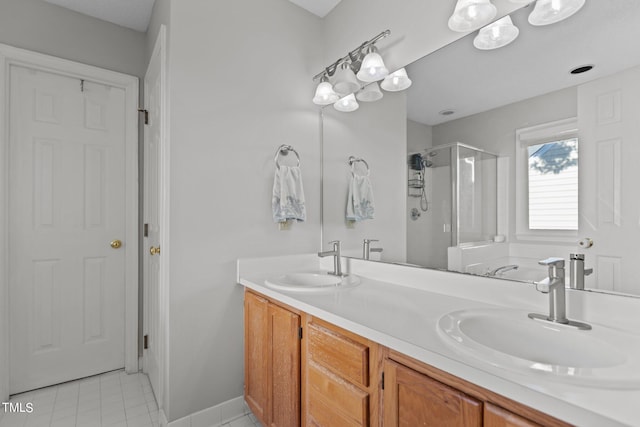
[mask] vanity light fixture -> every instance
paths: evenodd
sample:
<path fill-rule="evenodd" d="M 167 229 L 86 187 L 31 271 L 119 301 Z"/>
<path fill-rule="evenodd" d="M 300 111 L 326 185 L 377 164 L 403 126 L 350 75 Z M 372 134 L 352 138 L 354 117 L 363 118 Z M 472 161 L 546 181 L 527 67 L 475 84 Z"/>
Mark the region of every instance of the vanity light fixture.
<path fill-rule="evenodd" d="M 344 112 L 351 112 L 356 110 L 360 107 L 353 93 L 351 93 L 334 103 L 334 107 L 337 111 Z"/>
<path fill-rule="evenodd" d="M 357 100 L 364 102 L 373 102 L 382 99 L 383 95 L 377 82 L 373 82 L 363 88 L 363 89 L 356 93 Z"/>
<path fill-rule="evenodd" d="M 390 73 L 386 67 L 382 58 L 374 45 L 369 45 L 366 50 L 366 55 L 363 60 L 360 69 L 357 74 L 357 78 L 362 81 L 368 83 L 380 80 L 386 77 Z"/>
<path fill-rule="evenodd" d="M 328 105 L 334 103 L 339 100 L 339 95 L 334 91 L 333 86 L 329 82 L 328 78 L 325 73 L 320 79 L 320 82 L 316 88 L 315 95 L 313 99 L 313 103 L 317 105 Z"/>
<path fill-rule="evenodd" d="M 470 32 L 478 29 L 490 23 L 495 17 L 497 13 L 496 7 L 492 4 L 490 0 L 458 0 L 453 13 L 448 21 L 448 25 L 451 30 L 458 32 Z"/>
<path fill-rule="evenodd" d="M 585 0 L 538 0 L 535 5 L 534 9 L 529 16 L 528 21 L 531 25 L 538 26 L 550 25 L 568 18 L 580 10 L 585 5 Z"/>
<path fill-rule="evenodd" d="M 348 60 L 343 62 L 335 72 L 334 79 L 334 90 L 338 93 L 342 95 L 353 93 L 359 90 L 361 86 L 356 77 L 356 76 L 351 67 L 351 62 L 352 61 Z"/>
<path fill-rule="evenodd" d="M 386 30 L 371 39 L 366 41 L 343 57 L 337 60 L 313 77 L 314 81 L 320 80 L 313 102 L 318 105 L 327 105 L 333 103 L 336 110 L 346 112 L 354 111 L 359 108 L 358 100 L 365 102 L 377 101 L 383 97 L 383 93 L 379 88 L 392 92 L 403 90 L 412 85 L 404 67 L 390 75 L 374 43 L 390 35 L 390 30 Z M 329 83 L 329 78 L 333 78 L 334 86 Z M 377 83 L 384 78 L 382 84 Z M 331 94 L 336 95 L 335 99 Z M 334 100 L 329 102 L 330 98 Z"/>
<path fill-rule="evenodd" d="M 392 73 L 386 77 L 381 84 L 382 89 L 391 92 L 401 91 L 406 89 L 411 86 L 412 82 L 409 78 L 405 69 L 406 68 L 402 68 Z"/>
<path fill-rule="evenodd" d="M 500 48 L 507 45 L 515 40 L 519 34 L 519 30 L 513 23 L 511 17 L 508 15 L 482 28 L 474 39 L 473 43 L 476 48 L 482 50 L 490 50 Z"/>

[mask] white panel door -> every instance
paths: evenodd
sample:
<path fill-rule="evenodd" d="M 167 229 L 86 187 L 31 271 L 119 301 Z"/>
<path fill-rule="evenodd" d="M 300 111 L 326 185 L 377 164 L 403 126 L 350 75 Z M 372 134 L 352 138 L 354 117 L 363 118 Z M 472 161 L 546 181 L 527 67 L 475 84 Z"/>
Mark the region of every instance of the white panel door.
<path fill-rule="evenodd" d="M 593 248 L 584 249 L 586 267 L 594 269 L 594 273 L 586 278 L 585 287 L 629 293 L 637 293 L 638 274 L 637 269 L 640 264 L 640 250 L 638 246 L 640 235 L 640 201 L 637 177 L 640 151 L 640 66 L 626 71 L 581 85 L 578 90 L 580 213 L 579 227 L 581 238 L 593 238 Z"/>
<path fill-rule="evenodd" d="M 16 393 L 124 367 L 125 287 L 125 248 L 112 248 L 110 242 L 120 239 L 125 247 L 125 90 L 57 74 L 15 66 L 10 67 L 9 199 L 10 358 L 10 393 Z"/>
<path fill-rule="evenodd" d="M 160 222 L 159 218 L 160 208 L 160 153 L 162 138 L 163 103 L 161 102 L 163 91 L 161 56 L 161 51 L 156 49 L 150 61 L 146 76 L 144 81 L 145 105 L 148 110 L 148 123 L 145 128 L 144 164 L 145 176 L 144 205 L 144 221 L 146 225 L 146 235 L 144 241 L 144 288 L 145 314 L 144 331 L 148 338 L 148 345 L 144 353 L 144 365 L 145 371 L 148 375 L 157 401 L 161 405 L 163 400 L 162 377 L 161 373 L 162 359 L 160 334 L 162 325 L 160 310 L 162 306 L 160 295 L 159 279 L 161 254 L 155 253 L 155 249 L 160 247 Z M 154 248 L 153 254 L 150 248 Z"/>

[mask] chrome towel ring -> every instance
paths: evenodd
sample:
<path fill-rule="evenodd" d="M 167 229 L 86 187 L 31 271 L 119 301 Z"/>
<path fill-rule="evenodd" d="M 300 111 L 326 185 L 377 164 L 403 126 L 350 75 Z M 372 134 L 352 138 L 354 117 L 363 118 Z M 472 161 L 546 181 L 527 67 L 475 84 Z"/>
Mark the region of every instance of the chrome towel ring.
<path fill-rule="evenodd" d="M 366 169 L 366 176 L 370 176 L 370 169 L 368 164 L 364 159 L 355 157 L 354 156 L 350 156 L 348 160 L 348 163 L 351 167 L 352 174 L 356 175 L 355 168 L 355 164 L 359 162 L 363 163 L 365 165 Z"/>
<path fill-rule="evenodd" d="M 275 155 L 274 160 L 278 169 L 280 168 L 280 165 L 278 161 L 280 155 L 285 156 L 286 156 L 290 153 L 288 152 L 292 152 L 296 155 L 297 161 L 297 166 L 300 166 L 300 157 L 297 151 L 290 145 L 282 144 L 277 150 Z"/>

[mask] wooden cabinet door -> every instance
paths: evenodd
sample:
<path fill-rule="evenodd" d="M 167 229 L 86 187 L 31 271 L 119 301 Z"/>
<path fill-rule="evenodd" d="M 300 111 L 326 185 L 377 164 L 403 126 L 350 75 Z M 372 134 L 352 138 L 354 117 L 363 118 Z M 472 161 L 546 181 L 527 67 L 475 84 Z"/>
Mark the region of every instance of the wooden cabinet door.
<path fill-rule="evenodd" d="M 300 425 L 300 332 L 300 316 L 276 305 L 270 303 L 268 309 L 270 343 L 269 362 L 269 390 L 271 391 L 269 425 L 271 427 L 291 427 Z"/>
<path fill-rule="evenodd" d="M 485 403 L 484 408 L 484 427 L 540 427 L 540 425 L 495 405 L 489 403 Z"/>
<path fill-rule="evenodd" d="M 445 385 L 413 370 L 389 360 L 384 361 L 385 387 L 383 393 L 383 423 L 385 427 L 412 427 L 425 426 L 440 427 L 444 426 L 453 427 L 480 427 L 482 423 L 482 403 L 453 388 Z"/>
<path fill-rule="evenodd" d="M 244 390 L 246 402 L 257 418 L 266 425 L 269 418 L 268 408 L 269 404 L 269 388 L 268 379 L 269 367 L 268 363 L 269 357 L 269 334 L 268 330 L 269 320 L 269 304 L 267 300 L 249 292 L 245 292 L 244 308 L 245 330 L 245 373 Z"/>

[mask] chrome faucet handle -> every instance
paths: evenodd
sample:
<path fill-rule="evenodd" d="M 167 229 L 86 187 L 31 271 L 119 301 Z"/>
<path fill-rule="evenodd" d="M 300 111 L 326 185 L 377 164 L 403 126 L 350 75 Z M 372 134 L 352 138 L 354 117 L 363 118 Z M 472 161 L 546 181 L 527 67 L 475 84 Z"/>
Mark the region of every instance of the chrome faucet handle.
<path fill-rule="evenodd" d="M 379 240 L 377 239 L 364 239 L 364 242 L 367 243 L 375 242 L 379 242 Z"/>
<path fill-rule="evenodd" d="M 552 265 L 554 266 L 563 268 L 565 262 L 563 258 L 553 257 L 551 257 L 546 259 L 538 261 L 538 264 L 548 266 Z"/>
<path fill-rule="evenodd" d="M 560 278 L 564 278 L 564 272 L 565 262 L 563 258 L 551 257 L 546 259 L 538 261 L 538 264 L 548 266 L 549 278 L 553 279 Z"/>
<path fill-rule="evenodd" d="M 546 278 L 541 281 L 537 282 L 534 282 L 534 283 L 536 287 L 537 291 L 544 293 L 549 293 L 551 289 L 552 279 L 548 278 Z"/>

